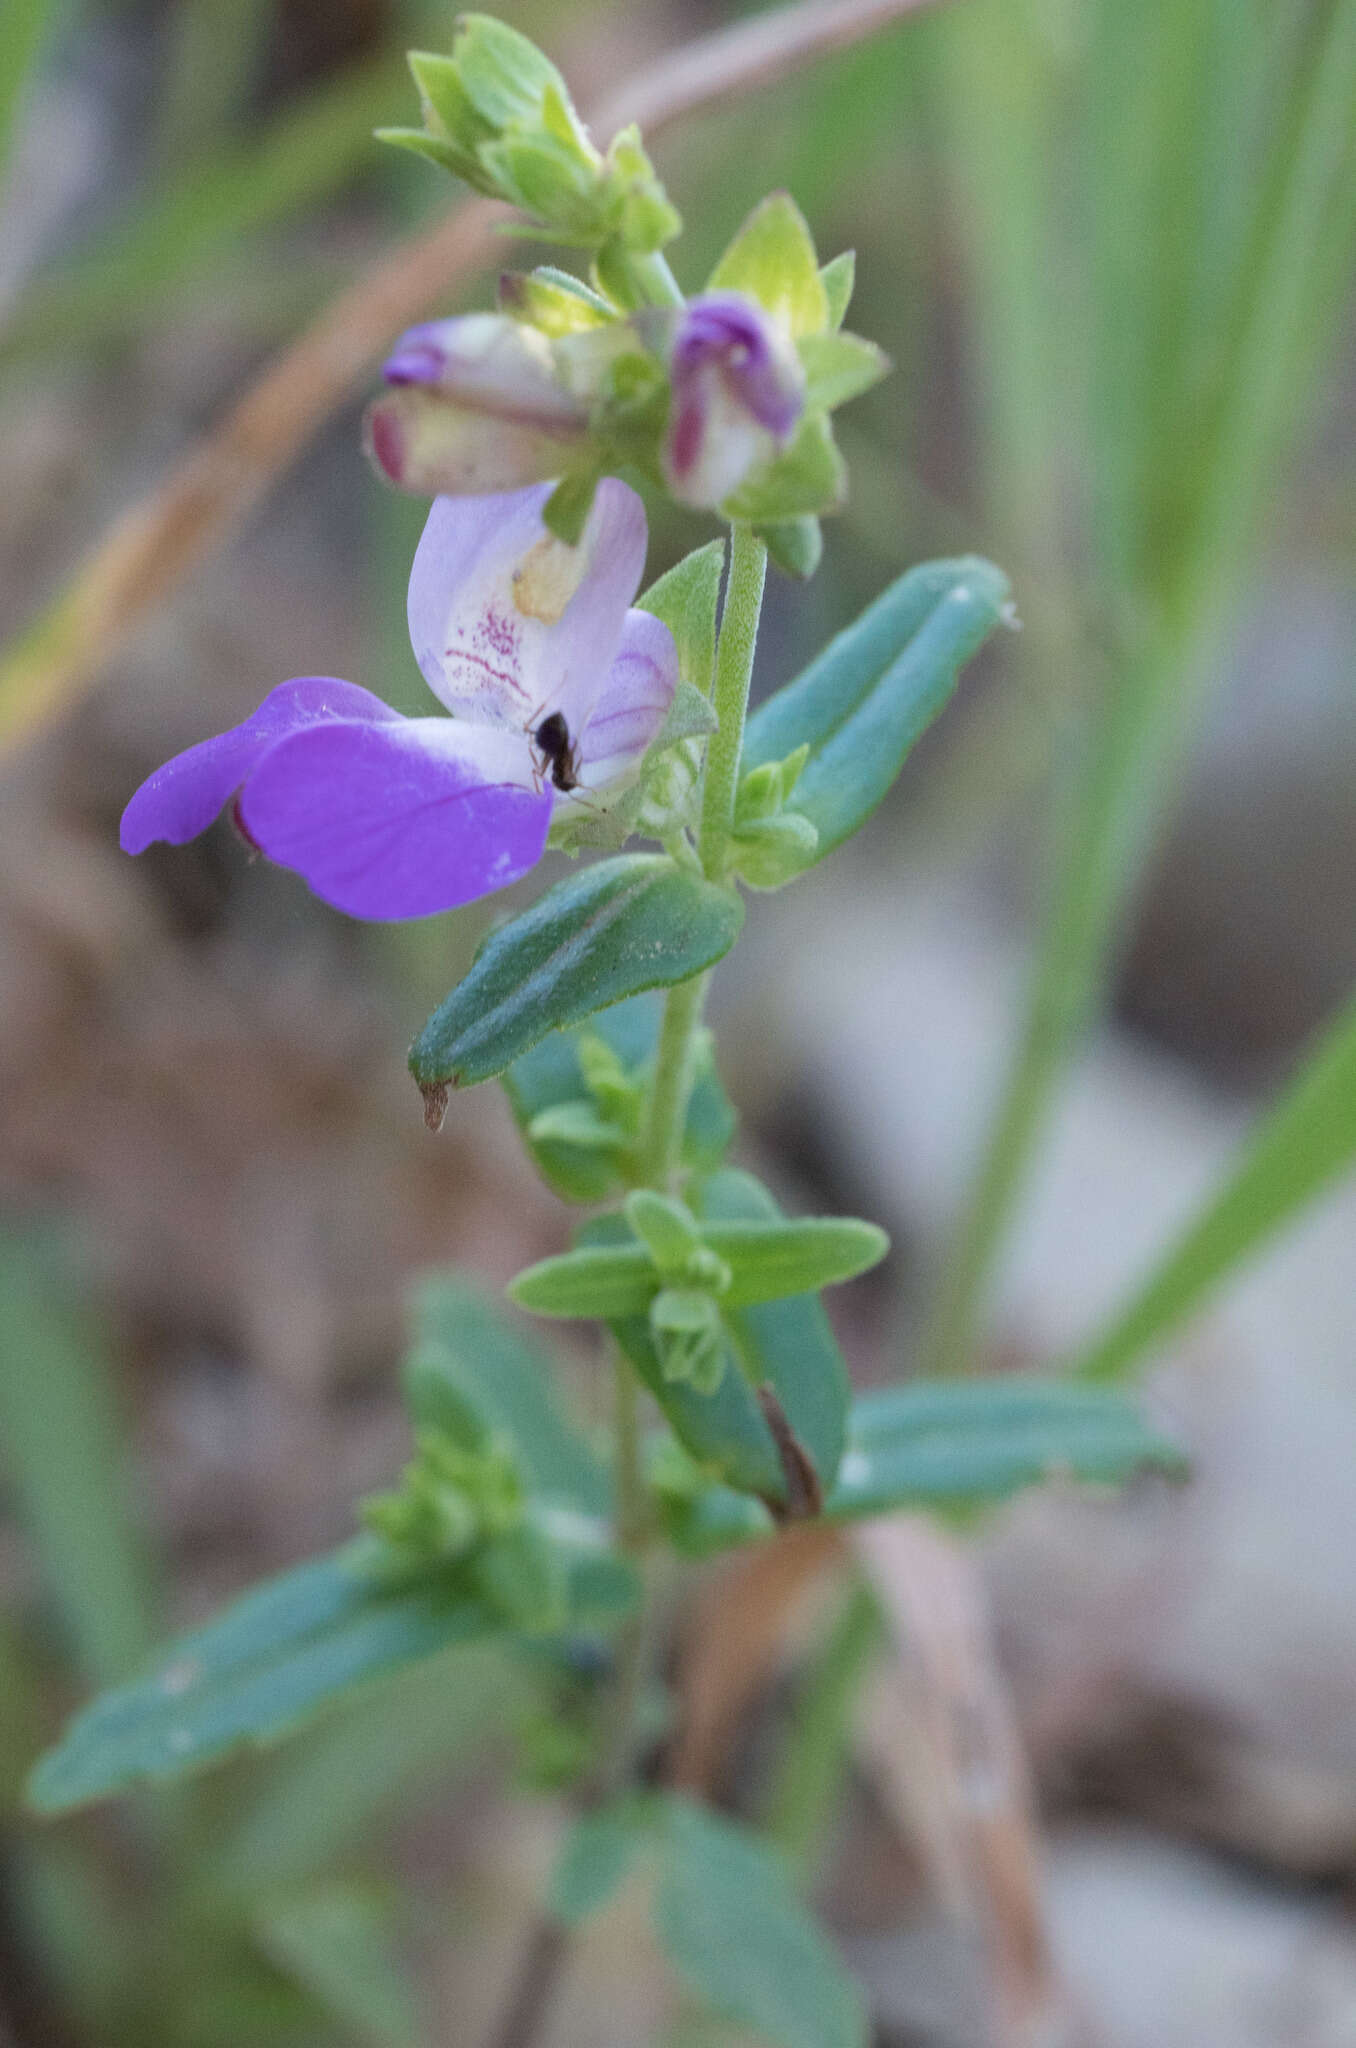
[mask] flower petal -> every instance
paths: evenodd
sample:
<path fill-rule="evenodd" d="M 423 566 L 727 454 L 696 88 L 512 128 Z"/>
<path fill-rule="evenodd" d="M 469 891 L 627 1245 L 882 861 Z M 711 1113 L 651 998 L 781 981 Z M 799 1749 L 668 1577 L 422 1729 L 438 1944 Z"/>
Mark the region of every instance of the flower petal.
<path fill-rule="evenodd" d="M 653 615 L 638 609 L 627 613 L 620 645 L 605 685 L 584 728 L 578 747 L 580 786 L 599 790 L 632 774 L 664 723 L 678 682 L 678 654 L 669 628 Z"/>
<path fill-rule="evenodd" d="M 578 547 L 570 547 L 548 532 L 540 516 L 549 491 L 543 485 L 495 497 L 440 497 L 433 505 L 411 571 L 408 611 L 411 640 L 419 665 L 435 694 L 462 719 L 524 732 L 558 709 L 574 734 L 582 731 L 607 675 L 645 562 L 646 522 L 640 499 L 623 482 L 608 478 L 601 483 Z"/>
<path fill-rule="evenodd" d="M 576 458 L 580 433 L 506 420 L 485 412 L 466 409 L 416 386 L 393 389 L 369 407 L 363 424 L 367 455 L 390 483 L 412 494 L 505 492 L 561 476 Z"/>
<path fill-rule="evenodd" d="M 406 331 L 383 367 L 383 377 L 392 386 L 421 386 L 470 411 L 481 411 L 525 425 L 582 432 L 588 421 L 587 405 L 568 391 L 561 380 L 548 339 L 537 330 L 501 314 L 479 313 L 423 324 Z"/>
<path fill-rule="evenodd" d="M 274 861 L 298 871 L 320 898 L 355 917 L 384 921 L 420 917 L 448 909 L 508 885 L 535 864 L 543 850 L 552 808 L 551 792 L 538 787 L 527 737 L 488 730 L 436 717 L 385 724 L 333 723 L 300 730 L 270 749 L 252 774 L 240 797 L 241 822 L 252 840 Z"/>
<path fill-rule="evenodd" d="M 691 301 L 675 329 L 670 358 L 672 398 L 665 452 L 666 476 L 675 497 L 699 508 L 718 505 L 743 479 L 789 440 L 804 408 L 804 376 L 799 360 L 776 325 L 754 301 L 737 292 L 718 292 Z"/>
<path fill-rule="evenodd" d="M 279 684 L 248 719 L 229 731 L 199 743 L 171 759 L 144 782 L 127 805 L 121 821 L 120 842 L 124 851 L 136 855 L 157 839 L 183 845 L 208 827 L 268 750 L 290 733 L 335 720 L 385 722 L 397 720 L 399 715 L 365 689 L 336 678 L 303 677 Z"/>

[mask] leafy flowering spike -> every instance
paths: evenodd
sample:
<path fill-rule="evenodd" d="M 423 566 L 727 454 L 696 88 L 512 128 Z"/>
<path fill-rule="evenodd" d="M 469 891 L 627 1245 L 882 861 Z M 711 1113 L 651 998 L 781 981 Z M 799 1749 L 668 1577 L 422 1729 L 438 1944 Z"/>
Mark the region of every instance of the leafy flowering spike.
<path fill-rule="evenodd" d="M 797 356 L 758 305 L 742 293 L 720 291 L 694 300 L 679 318 L 670 353 L 672 399 L 664 458 L 666 479 L 675 498 L 697 508 L 718 506 L 751 472 L 767 463 L 788 443 L 800 419 L 804 400 L 804 378 Z"/>
<path fill-rule="evenodd" d="M 636 771 L 665 718 L 677 681 L 677 656 L 669 630 L 651 615 L 629 608 L 643 569 L 647 530 L 640 500 L 625 484 L 610 478 L 601 484 L 578 546 L 565 545 L 543 525 L 544 486 L 492 498 L 438 499 L 413 562 L 408 619 L 416 657 L 431 688 L 453 717 L 404 718 L 360 687 L 331 678 L 302 678 L 280 685 L 243 725 L 189 749 L 152 775 L 129 803 L 122 822 L 122 847 L 135 854 L 158 838 L 181 844 L 203 830 L 230 800 L 246 836 L 270 858 L 301 873 L 320 897 L 354 916 L 385 921 L 433 914 L 505 886 L 536 864 L 555 811 L 577 797 L 601 807 Z"/>

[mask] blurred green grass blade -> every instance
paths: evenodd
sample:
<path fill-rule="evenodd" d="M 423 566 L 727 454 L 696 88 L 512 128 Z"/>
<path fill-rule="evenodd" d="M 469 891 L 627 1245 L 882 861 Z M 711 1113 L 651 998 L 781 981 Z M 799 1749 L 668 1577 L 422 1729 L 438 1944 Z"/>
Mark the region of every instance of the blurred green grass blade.
<path fill-rule="evenodd" d="M 1073 1369 L 1082 1377 L 1102 1380 L 1122 1374 L 1201 1306 L 1233 1270 L 1297 1217 L 1301 1210 L 1356 1161 L 1356 1004 L 1354 1000 L 1245 1143 L 1241 1157 L 1207 1206 L 1134 1297 L 1076 1361 Z"/>
<path fill-rule="evenodd" d="M 813 1879 L 831 1839 L 834 1814 L 849 1759 L 853 1717 L 867 1669 L 886 1636 L 878 1605 L 869 1587 L 855 1578 L 817 1653 L 793 1711 L 792 1724 L 781 1755 L 764 1822 L 765 1832 L 803 1883 Z"/>
<path fill-rule="evenodd" d="M 420 1785 L 477 1755 L 513 1718 L 520 1694 L 526 1704 L 528 1680 L 522 1668 L 495 1650 L 468 1648 L 417 1666 L 386 1682 L 259 1772 L 212 1846 L 202 1874 L 214 1888 L 253 1895 L 288 1888 L 318 1875 L 361 1840 L 370 1846 L 369 1832 Z"/>
<path fill-rule="evenodd" d="M 91 1326 L 59 1299 L 45 1258 L 13 1238 L 0 1240 L 0 1471 L 7 1479 L 42 1577 L 56 1602 L 69 1643 L 84 1676 L 97 1685 L 121 1679 L 144 1656 L 152 1635 L 146 1564 L 128 1509 L 126 1486 L 128 1451 L 117 1412 L 111 1370 Z"/>
<path fill-rule="evenodd" d="M 258 132 L 189 167 L 172 172 L 135 200 L 122 224 L 106 227 L 91 247 L 59 272 L 34 282 L 0 335 L 0 356 L 26 348 L 33 330 L 65 334 L 75 345 L 99 326 L 126 320 L 128 309 L 141 303 L 144 325 L 162 316 L 166 298 L 203 273 L 244 236 L 319 203 L 377 156 L 370 130 L 408 88 L 402 64 L 385 54 L 354 66 L 290 106 Z"/>
<path fill-rule="evenodd" d="M 160 160 L 178 168 L 190 163 L 195 155 L 222 142 L 245 101 L 273 15 L 273 0 L 178 0 L 168 25 L 171 43 L 167 75 L 162 86 L 157 141 Z"/>
<path fill-rule="evenodd" d="M 65 0 L 5 0 L 3 23 L 0 27 L 0 186 L 8 170 L 15 129 L 32 78 L 65 7 Z"/>
<path fill-rule="evenodd" d="M 375 2048 L 419 2048 L 425 2038 L 419 2024 L 413 1991 L 392 1943 L 387 1911 L 378 1896 L 356 1887 L 331 1884 L 262 1908 L 256 1919 L 256 1938 L 275 1964 L 313 1996 L 339 2022 L 347 2037 Z"/>
<path fill-rule="evenodd" d="M 1313 370 L 1326 351 L 1356 265 L 1356 0 L 1331 0 L 1310 10 L 1294 82 L 1262 184 L 1256 242 L 1248 264 L 1249 289 L 1239 317 L 1237 343 L 1219 395 L 1217 434 L 1203 473 L 1192 537 L 1179 576 L 1174 609 L 1211 616 L 1229 596 L 1258 525 L 1261 502 L 1288 433 L 1313 397 Z"/>

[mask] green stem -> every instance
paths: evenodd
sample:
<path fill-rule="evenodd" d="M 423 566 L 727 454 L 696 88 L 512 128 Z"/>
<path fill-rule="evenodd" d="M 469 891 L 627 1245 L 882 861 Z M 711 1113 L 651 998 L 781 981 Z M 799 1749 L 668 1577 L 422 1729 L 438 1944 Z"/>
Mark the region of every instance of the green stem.
<path fill-rule="evenodd" d="M 673 988 L 667 997 L 656 1056 L 656 1063 L 641 1148 L 641 1182 L 663 1192 L 668 1189 L 679 1162 L 687 1105 L 692 1083 L 697 1039 L 709 975 L 700 975 Z"/>
<path fill-rule="evenodd" d="M 644 303 L 658 306 L 681 307 L 687 302 L 664 255 L 657 251 L 649 254 L 631 256 L 628 260 L 629 272 Z"/>

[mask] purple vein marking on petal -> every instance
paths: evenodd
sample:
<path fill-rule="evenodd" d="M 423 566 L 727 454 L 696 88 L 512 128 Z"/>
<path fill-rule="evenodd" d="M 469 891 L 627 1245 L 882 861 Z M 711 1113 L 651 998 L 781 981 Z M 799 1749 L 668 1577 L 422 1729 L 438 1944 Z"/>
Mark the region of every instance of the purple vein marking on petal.
<path fill-rule="evenodd" d="M 400 721 L 399 727 L 341 724 L 298 732 L 271 751 L 242 792 L 241 811 L 246 829 L 270 858 L 301 873 L 317 896 L 355 917 L 384 921 L 432 915 L 498 889 L 524 874 L 541 857 L 552 810 L 551 794 L 534 786 L 529 746 L 522 736 L 432 718 Z"/>
<path fill-rule="evenodd" d="M 207 828 L 268 751 L 286 737 L 302 729 L 338 720 L 380 723 L 397 720 L 399 715 L 368 691 L 334 677 L 295 678 L 276 687 L 249 718 L 227 732 L 208 739 L 178 754 L 147 778 L 125 807 L 119 837 L 123 850 L 136 855 L 157 839 L 181 845 Z"/>
<path fill-rule="evenodd" d="M 439 497 L 434 501 L 414 558 L 407 597 L 410 639 L 419 665 L 434 694 L 454 713 L 504 725 L 521 723 L 512 701 L 525 687 L 519 668 L 523 643 L 512 614 L 512 570 L 545 533 L 539 516 L 552 487 L 535 485 L 516 491 L 483 496 Z M 470 675 L 461 672 L 465 655 L 473 656 Z"/>

